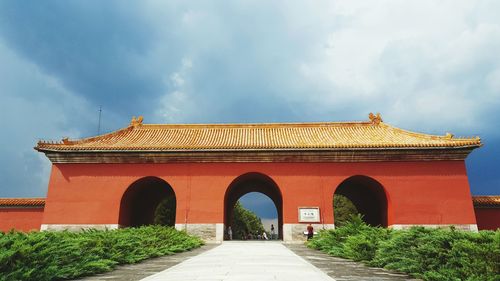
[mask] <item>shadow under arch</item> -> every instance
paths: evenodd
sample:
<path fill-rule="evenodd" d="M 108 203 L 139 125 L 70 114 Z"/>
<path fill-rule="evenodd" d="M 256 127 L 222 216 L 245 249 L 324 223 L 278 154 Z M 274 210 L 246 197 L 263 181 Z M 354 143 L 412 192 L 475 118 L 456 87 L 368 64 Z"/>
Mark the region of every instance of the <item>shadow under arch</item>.
<path fill-rule="evenodd" d="M 168 200 L 170 206 L 168 206 L 173 214 L 173 221 L 166 224 L 170 226 L 175 226 L 176 198 L 175 193 L 171 186 L 164 180 L 153 176 L 147 176 L 139 179 L 132 183 L 123 194 L 120 205 L 119 223 L 120 227 L 134 227 L 154 224 L 155 212 L 160 204 L 165 200 Z"/>
<path fill-rule="evenodd" d="M 278 216 L 278 239 L 283 240 L 283 203 L 281 191 L 275 182 L 268 176 L 264 174 L 256 172 L 251 172 L 239 176 L 231 182 L 225 193 L 224 202 L 224 229 L 231 224 L 233 217 L 233 212 L 236 202 L 244 195 L 251 192 L 256 192 L 264 194 L 272 200 L 276 208 Z"/>
<path fill-rule="evenodd" d="M 370 177 L 362 175 L 355 175 L 344 180 L 335 190 L 334 195 L 339 194 L 348 198 L 355 206 L 359 213 L 363 215 L 363 220 L 368 224 L 372 226 L 380 226 L 387 227 L 387 216 L 388 204 L 387 195 L 382 185 L 374 179 Z"/>

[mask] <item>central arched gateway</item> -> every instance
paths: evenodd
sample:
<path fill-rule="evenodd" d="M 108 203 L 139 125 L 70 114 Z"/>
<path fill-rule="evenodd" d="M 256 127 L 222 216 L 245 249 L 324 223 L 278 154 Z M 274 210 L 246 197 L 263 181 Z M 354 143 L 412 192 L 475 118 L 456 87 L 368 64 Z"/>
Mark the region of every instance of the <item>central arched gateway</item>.
<path fill-rule="evenodd" d="M 244 195 L 251 192 L 259 192 L 269 197 L 273 202 L 277 210 L 278 218 L 278 235 L 279 239 L 283 239 L 283 204 L 282 195 L 276 183 L 268 176 L 260 173 L 253 172 L 244 174 L 236 178 L 229 186 L 226 191 L 224 199 L 224 230 L 228 226 L 232 224 L 233 212 L 234 207 L 237 201 Z"/>

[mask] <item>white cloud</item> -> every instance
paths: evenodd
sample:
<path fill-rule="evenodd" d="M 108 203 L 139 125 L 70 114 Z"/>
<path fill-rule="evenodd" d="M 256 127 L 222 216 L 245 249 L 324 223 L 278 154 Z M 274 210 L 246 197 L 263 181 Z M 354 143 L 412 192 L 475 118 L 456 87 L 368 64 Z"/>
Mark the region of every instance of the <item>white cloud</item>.
<path fill-rule="evenodd" d="M 179 58 L 175 63 L 179 68 L 168 75 L 170 83 L 156 113 L 171 122 L 197 120 L 251 121 L 256 120 L 230 120 L 242 116 L 238 110 L 231 110 L 235 105 L 253 100 L 269 106 L 269 111 L 260 109 L 259 113 L 271 120 L 277 112 L 281 112 L 280 118 L 299 121 L 316 120 L 364 120 L 370 111 L 380 111 L 388 122 L 405 128 L 435 133 L 443 133 L 450 130 L 458 134 L 484 132 L 496 124 L 486 121 L 484 117 L 495 113 L 499 105 L 500 95 L 498 80 L 500 63 L 500 21 L 493 11 L 500 10 L 500 3 L 493 1 L 387 1 L 322 1 L 312 5 L 308 3 L 243 3 L 220 6 L 212 3 L 197 5 L 149 2 L 143 10 L 158 37 L 151 61 L 156 57 L 168 57 L 172 44 L 176 44 L 182 57 L 195 58 L 198 64 L 196 71 L 186 70 Z M 175 43 L 171 35 L 174 28 Z"/>
<path fill-rule="evenodd" d="M 193 109 L 193 103 L 187 92 L 189 90 L 186 86 L 186 79 L 188 78 L 189 72 L 193 66 L 193 62 L 191 58 L 186 57 L 181 60 L 181 65 L 179 69 L 170 75 L 166 82 L 167 88 L 171 90 L 160 99 L 160 105 L 156 111 L 156 118 L 158 118 L 158 122 L 167 122 L 169 123 L 182 122 L 185 118 Z"/>
<path fill-rule="evenodd" d="M 354 107 L 357 116 L 365 116 L 367 108 L 382 112 L 388 122 L 395 123 L 408 128 L 435 131 L 451 128 L 463 132 L 497 126 L 492 123 L 485 123 L 484 117 L 498 110 L 500 95 L 496 81 L 500 67 L 500 44 L 500 20 L 492 21 L 490 17 L 482 18 L 483 10 L 500 10 L 499 2 L 490 2 L 486 5 L 471 1 L 389 1 L 381 2 L 365 1 L 361 3 L 339 2 L 332 9 L 325 11 L 332 18 L 342 18 L 338 27 L 324 35 L 323 44 L 315 44 L 317 56 L 312 59 L 305 58 L 300 64 L 299 71 L 304 79 L 322 90 L 314 96 L 311 103 L 315 110 L 327 111 L 329 107 L 339 110 L 339 106 Z"/>

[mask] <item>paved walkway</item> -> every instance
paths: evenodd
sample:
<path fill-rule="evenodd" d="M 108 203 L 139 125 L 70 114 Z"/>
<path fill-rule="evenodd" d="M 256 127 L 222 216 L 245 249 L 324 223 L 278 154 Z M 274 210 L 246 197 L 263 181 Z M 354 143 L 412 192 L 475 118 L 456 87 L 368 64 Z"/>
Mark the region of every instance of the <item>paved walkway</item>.
<path fill-rule="evenodd" d="M 371 268 L 357 262 L 329 256 L 319 251 L 310 249 L 301 244 L 284 244 L 280 241 L 227 241 L 221 244 L 209 244 L 192 251 L 157 258 L 149 259 L 137 264 L 120 266 L 113 271 L 80 279 L 87 281 L 104 281 L 123 280 L 128 281 L 145 280 L 149 281 L 164 280 L 184 281 L 189 280 L 260 280 L 310 280 L 319 281 L 326 280 L 349 281 L 373 280 L 380 281 L 392 281 L 415 280 L 405 275 L 378 268 Z"/>
<path fill-rule="evenodd" d="M 221 243 L 221 245 L 183 262 L 166 270 L 141 280 L 148 281 L 187 281 L 202 280 L 245 281 L 249 280 L 254 281 L 276 280 L 291 281 L 295 280 L 300 281 L 309 280 L 320 281 L 335 280 L 326 275 L 325 273 L 291 251 L 280 242 L 268 241 L 248 241 L 240 242 L 233 241 Z"/>
<path fill-rule="evenodd" d="M 136 264 L 129 264 L 117 266 L 113 271 L 86 277 L 76 280 L 85 281 L 136 281 L 146 277 L 150 276 L 182 262 L 192 257 L 200 254 L 219 245 L 217 244 L 208 244 L 198 248 L 189 251 L 161 257 L 148 259 Z"/>
<path fill-rule="evenodd" d="M 287 244 L 286 246 L 294 252 L 323 271 L 335 280 L 340 281 L 396 281 L 419 280 L 417 279 L 413 279 L 406 274 L 390 271 L 380 268 L 369 267 L 361 263 L 328 255 L 320 251 L 308 248 L 302 244 Z"/>

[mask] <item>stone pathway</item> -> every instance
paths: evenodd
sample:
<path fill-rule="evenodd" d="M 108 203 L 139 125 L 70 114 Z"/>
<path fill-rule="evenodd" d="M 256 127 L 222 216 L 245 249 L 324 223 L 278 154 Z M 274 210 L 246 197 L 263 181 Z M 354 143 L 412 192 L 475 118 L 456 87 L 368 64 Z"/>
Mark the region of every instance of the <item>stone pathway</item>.
<path fill-rule="evenodd" d="M 198 255 L 219 245 L 220 244 L 208 244 L 190 251 L 180 253 L 173 255 L 149 259 L 136 264 L 118 266 L 116 269 L 110 272 L 82 278 L 76 280 L 93 281 L 135 281 L 140 280 L 178 264 L 194 256 Z"/>
<path fill-rule="evenodd" d="M 330 281 L 334 280 L 317 268 L 285 247 L 281 242 L 267 241 L 232 241 L 225 242 L 220 246 L 203 253 L 166 270 L 144 279 L 144 281 L 190 281 L 194 280 L 255 281 L 277 280 L 290 281 L 302 281 L 306 280 L 323 281 Z"/>
<path fill-rule="evenodd" d="M 345 259 L 330 256 L 322 252 L 308 248 L 302 244 L 287 244 L 286 246 L 295 253 L 314 265 L 315 266 L 323 271 L 337 281 L 352 280 L 361 281 L 365 280 L 378 281 L 387 281 L 420 280 L 418 279 L 413 279 L 406 274 L 398 273 L 379 268 L 368 267 L 361 263 L 352 261 Z"/>
<path fill-rule="evenodd" d="M 270 280 L 296 280 L 300 281 L 309 280 L 319 281 L 334 280 L 340 281 L 349 280 L 401 281 L 406 280 L 415 280 L 405 275 L 378 268 L 371 268 L 359 263 L 339 258 L 329 256 L 319 251 L 310 249 L 301 244 L 284 244 L 280 241 L 226 241 L 221 244 L 209 244 L 195 250 L 164 257 L 150 259 L 137 264 L 120 266 L 114 271 L 77 280 L 93 281 L 116 280 L 174 281 L 209 280 L 231 281 L 236 280 L 257 280 L 261 281 Z"/>

